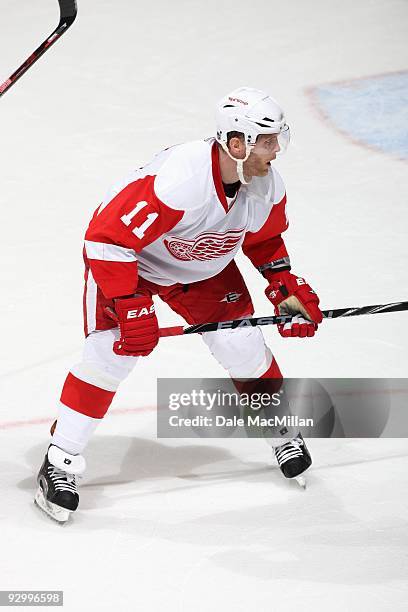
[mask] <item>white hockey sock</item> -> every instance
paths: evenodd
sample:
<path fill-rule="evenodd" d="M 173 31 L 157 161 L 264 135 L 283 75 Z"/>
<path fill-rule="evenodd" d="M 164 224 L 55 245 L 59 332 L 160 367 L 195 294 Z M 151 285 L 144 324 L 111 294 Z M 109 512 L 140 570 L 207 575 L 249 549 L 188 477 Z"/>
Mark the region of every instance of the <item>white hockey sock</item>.
<path fill-rule="evenodd" d="M 92 434 L 101 420 L 90 417 L 71 409 L 60 402 L 59 402 L 57 425 L 55 431 L 52 437 L 52 444 L 73 455 L 81 454 L 85 448 Z"/>

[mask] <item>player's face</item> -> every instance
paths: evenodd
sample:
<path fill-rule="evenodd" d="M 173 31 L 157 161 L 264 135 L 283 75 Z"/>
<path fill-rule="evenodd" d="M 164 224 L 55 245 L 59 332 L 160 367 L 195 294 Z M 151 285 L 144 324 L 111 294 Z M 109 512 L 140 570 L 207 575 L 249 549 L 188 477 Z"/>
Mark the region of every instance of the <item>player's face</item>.
<path fill-rule="evenodd" d="M 256 144 L 246 162 L 244 162 L 244 174 L 249 177 L 256 176 L 266 176 L 268 173 L 270 162 L 274 160 L 277 154 L 280 150 L 277 134 L 271 134 L 267 135 L 260 135 L 257 140 Z"/>

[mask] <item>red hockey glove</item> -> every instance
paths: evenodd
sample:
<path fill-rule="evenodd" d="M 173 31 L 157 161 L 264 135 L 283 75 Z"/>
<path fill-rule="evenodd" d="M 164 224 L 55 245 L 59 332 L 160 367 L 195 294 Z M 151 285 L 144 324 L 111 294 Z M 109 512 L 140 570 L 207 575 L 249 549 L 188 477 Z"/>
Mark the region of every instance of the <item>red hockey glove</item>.
<path fill-rule="evenodd" d="M 317 326 L 322 320 L 322 314 L 318 306 L 319 302 L 319 298 L 303 278 L 295 276 L 286 270 L 274 274 L 270 279 L 270 283 L 265 292 L 267 297 L 275 307 L 275 315 L 286 314 L 296 315 L 291 323 L 282 324 L 278 326 L 279 333 L 284 337 L 301 337 L 314 336 Z"/>
<path fill-rule="evenodd" d="M 118 323 L 120 331 L 120 340 L 115 342 L 114 341 L 113 350 L 117 355 L 134 356 L 145 356 L 151 353 L 158 343 L 159 337 L 159 332 L 158 323 L 152 299 L 148 296 L 138 296 L 129 298 L 120 298 L 115 300 L 115 313 L 110 309 L 106 309 L 108 315 Z"/>

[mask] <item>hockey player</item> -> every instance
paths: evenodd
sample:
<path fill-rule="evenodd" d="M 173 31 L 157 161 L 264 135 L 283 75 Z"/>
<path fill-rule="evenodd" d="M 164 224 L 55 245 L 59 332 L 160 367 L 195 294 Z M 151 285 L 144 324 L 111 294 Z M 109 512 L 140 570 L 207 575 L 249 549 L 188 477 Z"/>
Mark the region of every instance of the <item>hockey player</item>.
<path fill-rule="evenodd" d="M 269 283 L 265 292 L 277 312 L 295 314 L 293 322 L 278 327 L 281 336 L 312 337 L 322 319 L 318 297 L 304 279 L 293 274 L 282 234 L 289 227 L 285 211 L 286 195 L 283 180 L 271 163 L 289 142 L 289 128 L 279 104 L 264 92 L 242 87 L 227 95 L 218 103 L 216 111 L 216 137 L 174 146 L 161 152 L 148 165 L 138 169 L 112 189 L 95 212 L 86 233 L 84 250 L 85 270 L 84 312 L 86 337 L 82 361 L 72 367 L 63 386 L 56 428 L 39 474 L 36 503 L 57 520 L 65 521 L 78 505 L 77 477 L 85 468 L 83 452 L 95 428 L 107 411 L 120 384 L 134 368 L 140 356 L 149 355 L 159 342 L 159 329 L 152 296 L 158 296 L 190 324 L 233 319 L 253 315 L 251 298 L 234 259 L 240 248 Z M 258 327 L 201 334 L 213 355 L 233 379 L 281 379 L 281 372 Z M 272 439 L 279 466 L 286 477 L 296 477 L 309 467 L 311 459 L 301 435 L 293 430 L 293 438 Z"/>

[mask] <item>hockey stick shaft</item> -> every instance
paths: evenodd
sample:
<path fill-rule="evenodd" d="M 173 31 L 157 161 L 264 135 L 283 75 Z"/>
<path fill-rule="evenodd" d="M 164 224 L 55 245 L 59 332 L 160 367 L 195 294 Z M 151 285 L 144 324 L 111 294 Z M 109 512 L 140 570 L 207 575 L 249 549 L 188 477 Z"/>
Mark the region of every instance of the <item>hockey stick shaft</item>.
<path fill-rule="evenodd" d="M 169 327 L 160 329 L 160 337 L 192 334 L 216 331 L 223 329 L 231 329 L 254 326 L 272 325 L 288 323 L 292 321 L 294 315 L 286 315 L 283 316 L 253 317 L 220 322 L 207 323 L 184 327 L 180 326 Z M 385 313 L 404 311 L 408 310 L 408 301 L 394 303 L 356 307 L 333 309 L 322 311 L 324 319 L 330 319 L 363 315 Z"/>
<path fill-rule="evenodd" d="M 57 27 L 48 37 L 23 63 L 9 78 L 0 85 L 0 97 L 6 93 L 27 70 L 67 31 L 67 29 L 71 26 L 75 19 L 77 14 L 77 9 L 76 0 L 58 0 L 60 11 L 60 20 Z"/>

